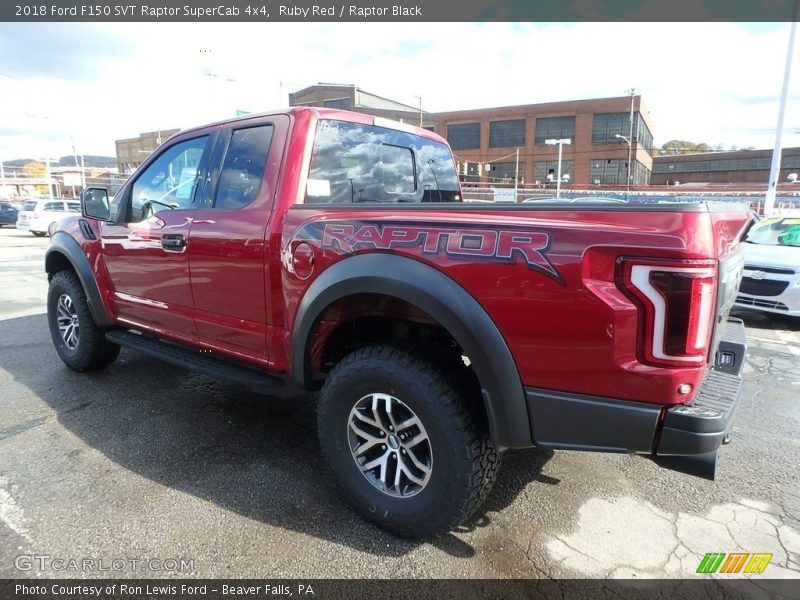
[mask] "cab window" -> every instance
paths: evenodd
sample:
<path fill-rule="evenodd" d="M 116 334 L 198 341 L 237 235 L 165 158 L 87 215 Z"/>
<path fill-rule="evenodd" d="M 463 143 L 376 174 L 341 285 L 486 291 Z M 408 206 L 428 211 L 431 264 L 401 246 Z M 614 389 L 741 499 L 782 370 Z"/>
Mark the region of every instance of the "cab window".
<path fill-rule="evenodd" d="M 461 202 L 460 189 L 450 148 L 445 144 L 396 129 L 332 120 L 320 120 L 317 127 L 308 176 L 305 203 L 347 204 L 358 203 Z"/>
<path fill-rule="evenodd" d="M 187 208 L 192 204 L 198 181 L 200 163 L 210 141 L 207 135 L 177 143 L 166 150 L 138 176 L 132 187 L 130 221 L 135 222 L 140 221 L 163 210 Z"/>
<path fill-rule="evenodd" d="M 270 124 L 233 130 L 224 160 L 214 202 L 214 208 L 227 209 L 237 209 L 250 204 L 258 195 L 261 188 L 274 127 Z"/>

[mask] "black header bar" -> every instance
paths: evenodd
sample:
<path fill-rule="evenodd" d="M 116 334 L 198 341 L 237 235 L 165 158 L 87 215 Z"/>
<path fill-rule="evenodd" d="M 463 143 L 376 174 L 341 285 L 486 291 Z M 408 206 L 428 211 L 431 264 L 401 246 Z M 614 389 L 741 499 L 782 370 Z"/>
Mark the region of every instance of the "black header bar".
<path fill-rule="evenodd" d="M 796 580 L 769 580 L 757 576 L 749 579 L 629 580 L 488 580 L 484 579 L 348 580 L 248 579 L 244 580 L 118 579 L 54 579 L 0 580 L 0 599 L 5 600 L 236 600 L 244 598 L 259 600 L 298 599 L 310 600 L 413 599 L 458 600 L 490 598 L 494 600 L 513 599 L 546 600 L 552 598 L 575 600 L 593 600 L 609 598 L 632 600 L 651 600 L 655 598 L 668 598 L 676 600 L 740 600 L 749 599 L 796 598 Z"/>
<path fill-rule="evenodd" d="M 267 0 L 94 0 L 4 0 L 0 5 L 0 21 L 17 22 L 278 22 L 580 22 L 624 21 L 689 22 L 787 22 L 792 20 L 793 5 L 797 0 L 468 0 L 449 2 L 438 0 L 327 0 L 283 2 Z"/>

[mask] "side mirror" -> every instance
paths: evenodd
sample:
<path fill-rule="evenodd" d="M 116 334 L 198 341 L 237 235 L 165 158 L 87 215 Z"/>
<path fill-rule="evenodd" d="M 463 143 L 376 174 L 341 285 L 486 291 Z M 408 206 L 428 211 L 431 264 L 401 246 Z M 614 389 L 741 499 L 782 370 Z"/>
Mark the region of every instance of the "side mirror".
<path fill-rule="evenodd" d="M 110 221 L 110 206 L 108 189 L 96 187 L 90 187 L 83 192 L 81 202 L 82 213 L 84 217 L 96 219 L 107 222 Z"/>

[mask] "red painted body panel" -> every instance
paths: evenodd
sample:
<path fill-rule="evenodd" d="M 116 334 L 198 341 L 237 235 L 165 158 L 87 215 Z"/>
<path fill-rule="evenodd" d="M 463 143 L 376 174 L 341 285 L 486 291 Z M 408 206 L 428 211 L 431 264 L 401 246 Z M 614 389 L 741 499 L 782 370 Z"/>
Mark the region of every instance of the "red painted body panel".
<path fill-rule="evenodd" d="M 619 257 L 683 260 L 717 259 L 733 250 L 749 217 L 745 213 L 667 210 L 634 210 L 616 205 L 584 210 L 463 205 L 431 208 L 425 205 L 332 207 L 323 205 L 302 205 L 315 129 L 319 116 L 371 124 L 373 117 L 339 111 L 296 108 L 277 116 L 254 117 L 285 119 L 271 151 L 262 193 L 254 204 L 238 211 L 191 211 L 189 223 L 178 210 L 157 213 L 163 224 L 101 225 L 102 242 L 84 243 L 114 319 L 203 347 L 284 373 L 291 363 L 291 333 L 300 303 L 309 287 L 326 268 L 353 255 L 371 252 L 388 252 L 430 265 L 461 285 L 489 314 L 510 348 L 524 386 L 668 405 L 687 402 L 676 390 L 683 383 L 698 387 L 708 365 L 675 368 L 657 367 L 641 363 L 637 349 L 640 325 L 638 308 L 615 284 Z M 155 237 L 165 228 L 186 231 L 189 242 L 186 255 L 166 256 Z M 326 314 L 312 344 L 319 350 L 342 313 Z M 444 142 L 437 135 L 420 129 L 418 135 Z M 301 243 L 307 246 L 299 258 L 293 253 Z"/>
<path fill-rule="evenodd" d="M 101 228 L 101 250 L 111 286 L 110 298 L 118 317 L 132 324 L 143 324 L 162 331 L 171 331 L 182 336 L 194 336 L 196 332 L 193 314 L 193 305 L 189 274 L 188 254 L 184 251 L 175 252 L 164 249 L 161 244 L 163 234 L 180 234 L 187 237 L 191 222 L 184 210 L 161 211 L 157 216 L 138 223 L 119 225 L 103 224 Z"/>
<path fill-rule="evenodd" d="M 425 255 L 423 244 L 396 247 L 392 252 L 434 266 L 464 287 L 487 310 L 509 345 L 524 384 L 541 388 L 662 404 L 684 403 L 687 399 L 676 391 L 683 382 L 697 387 L 707 367 L 663 368 L 641 364 L 637 358 L 638 314 L 636 307 L 614 284 L 616 259 L 621 256 L 685 259 L 716 258 L 718 250 L 708 213 L 698 212 L 550 211 L 539 208 L 528 211 L 462 207 L 449 211 L 370 209 L 361 207 L 334 210 L 309 206 L 290 210 L 284 223 L 284 248 L 297 244 L 292 235 L 311 222 L 388 224 L 401 223 L 410 226 L 434 227 L 449 231 L 495 228 L 501 230 L 520 226 L 547 234 L 552 239 L 546 255 L 561 277 L 562 282 L 540 271 L 530 269 L 522 259 L 512 263 L 447 256 L 445 244 L 437 255 Z M 303 294 L 315 277 L 302 280 L 285 270 L 283 291 L 290 327 Z M 322 242 L 316 244 L 315 276 L 346 255 L 336 249 L 322 247 Z M 729 229 L 740 231 L 746 222 L 744 214 Z"/>

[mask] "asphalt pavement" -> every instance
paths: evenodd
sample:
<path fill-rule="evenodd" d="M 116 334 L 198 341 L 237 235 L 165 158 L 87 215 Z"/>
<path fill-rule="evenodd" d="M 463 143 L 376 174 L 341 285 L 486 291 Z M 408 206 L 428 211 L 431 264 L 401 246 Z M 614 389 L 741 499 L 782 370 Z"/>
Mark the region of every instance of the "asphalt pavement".
<path fill-rule="evenodd" d="M 716 482 L 661 469 L 644 457 L 533 450 L 507 452 L 499 479 L 484 508 L 460 530 L 429 543 L 405 542 L 365 522 L 337 493 L 330 474 L 321 461 L 316 435 L 313 396 L 270 398 L 164 364 L 130 350 L 123 350 L 119 360 L 103 371 L 82 375 L 65 368 L 53 349 L 44 314 L 47 283 L 42 264 L 47 241 L 13 229 L 0 228 L 0 577 L 349 577 L 540 578 L 563 577 L 693 577 L 704 554 L 711 552 L 773 553 L 765 576 L 799 578 L 800 570 L 800 321 L 744 312 L 750 343 L 743 400 L 735 422 L 732 443 L 721 449 Z"/>

